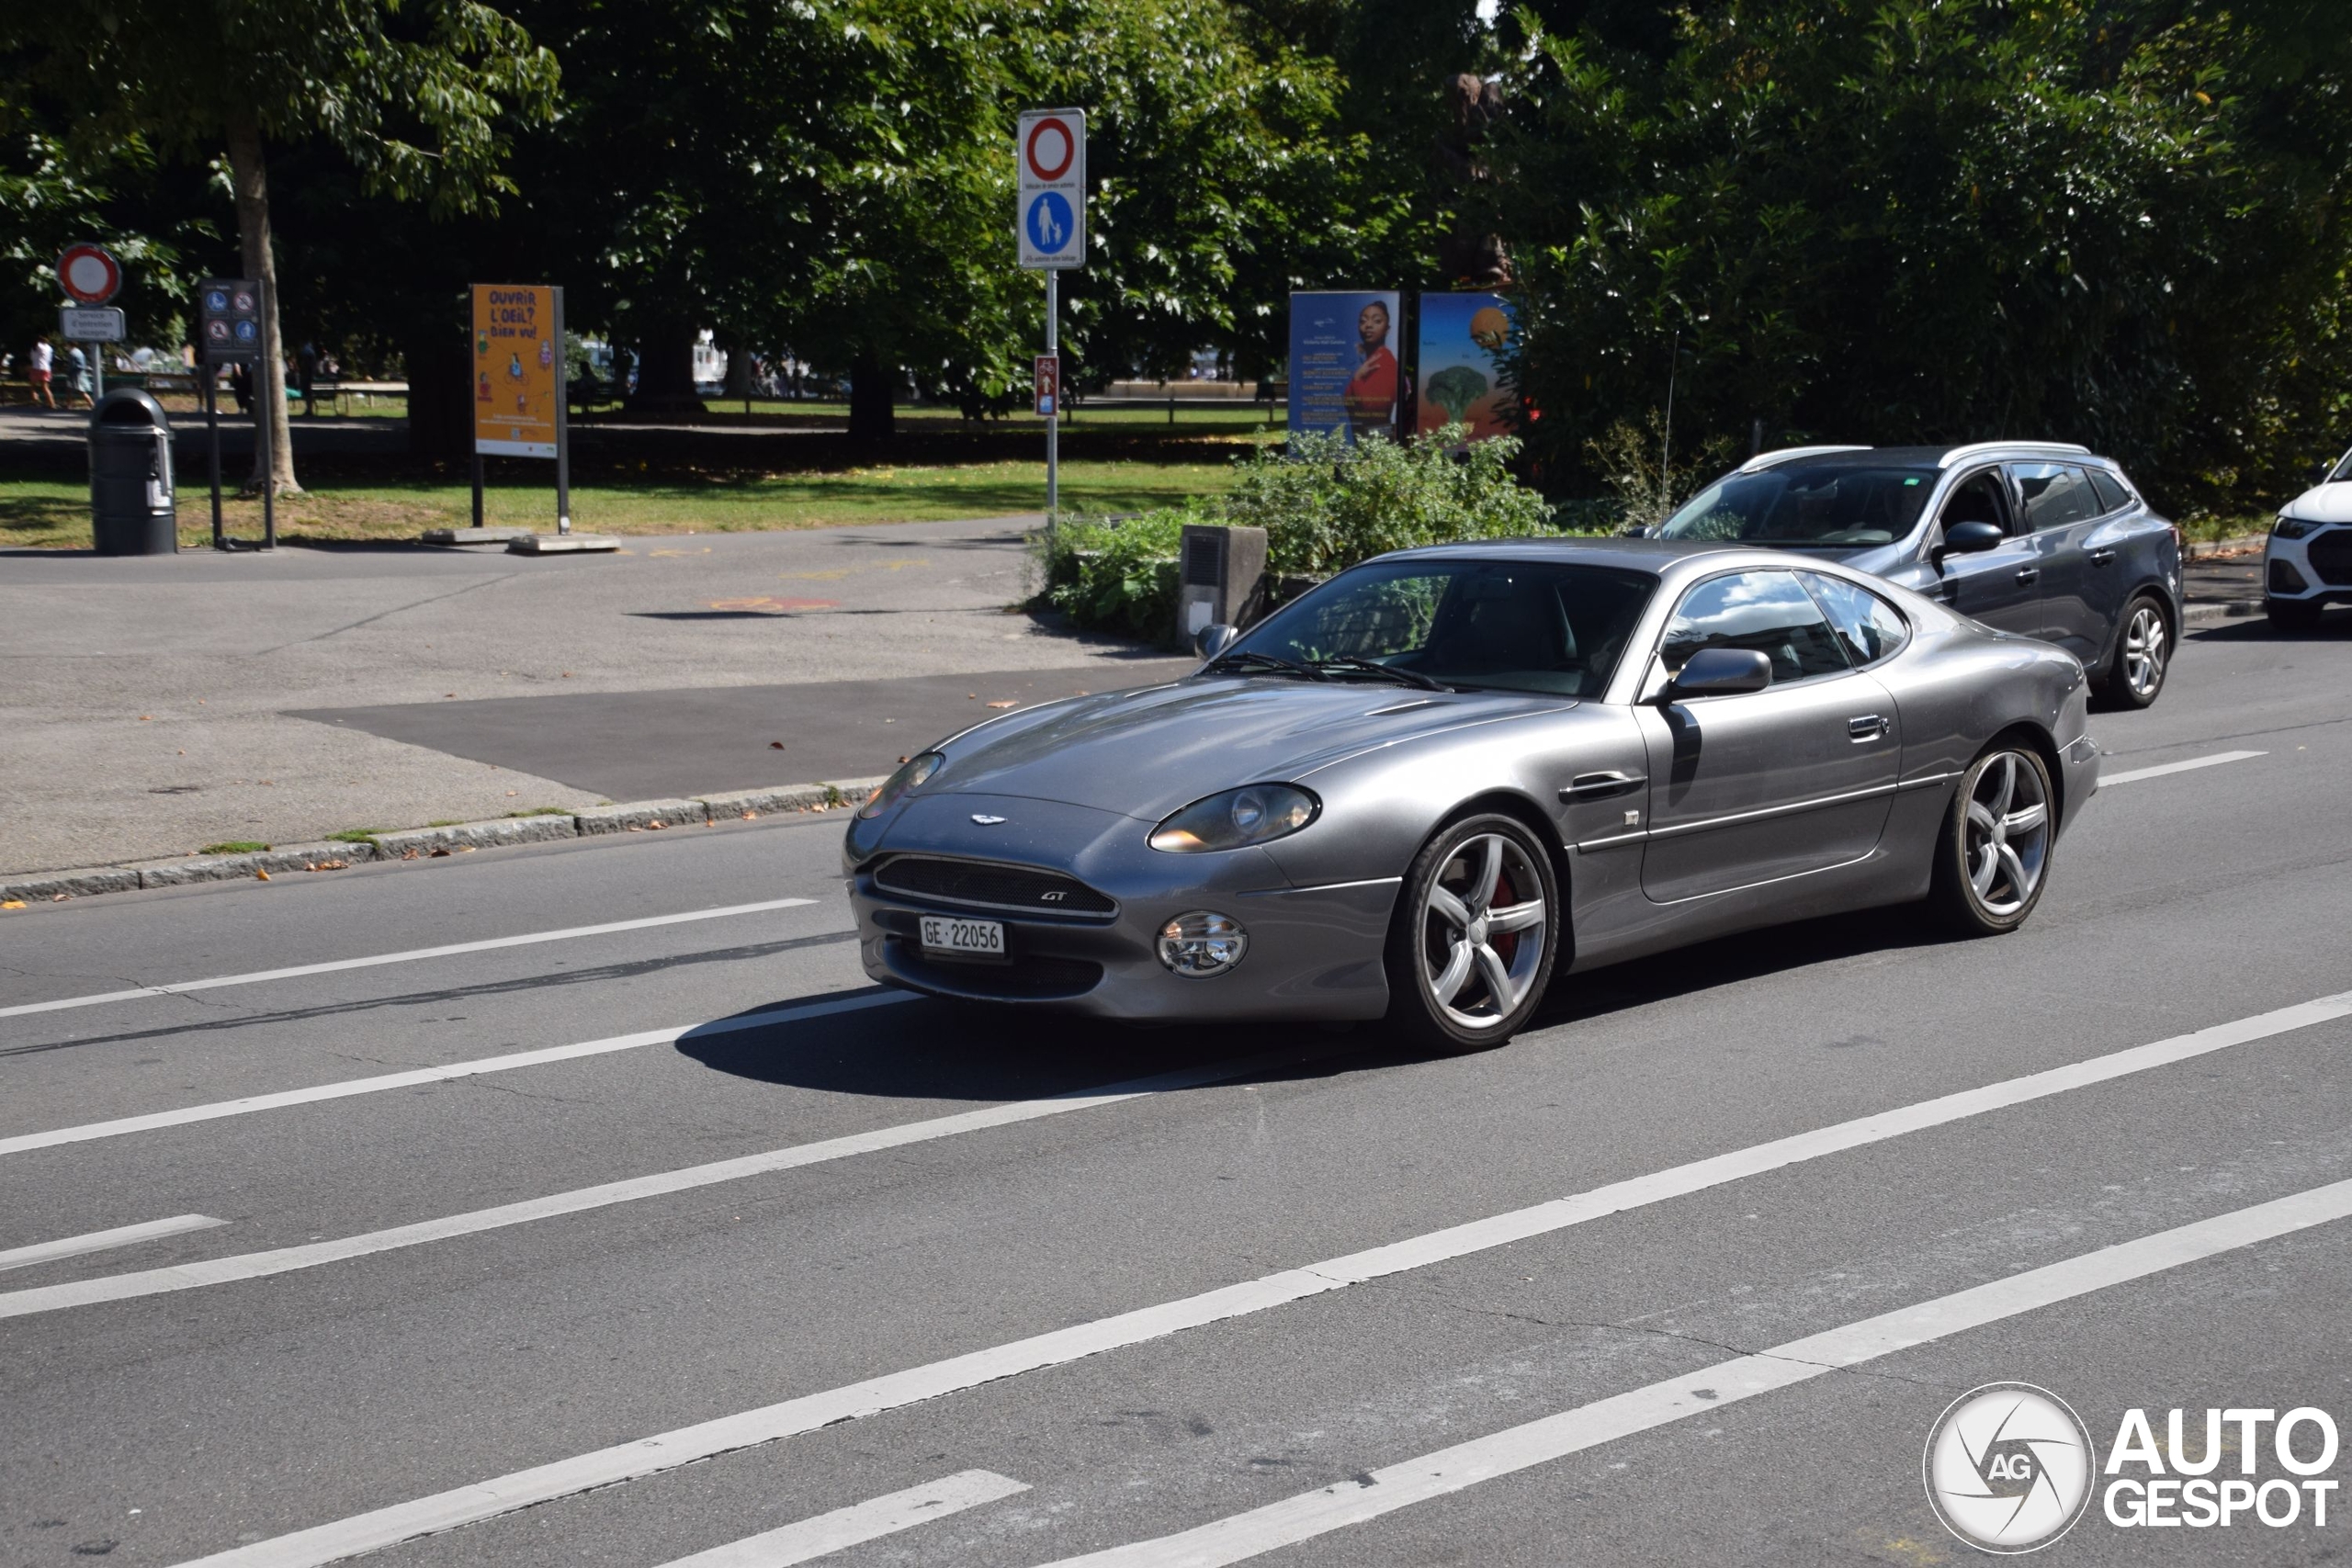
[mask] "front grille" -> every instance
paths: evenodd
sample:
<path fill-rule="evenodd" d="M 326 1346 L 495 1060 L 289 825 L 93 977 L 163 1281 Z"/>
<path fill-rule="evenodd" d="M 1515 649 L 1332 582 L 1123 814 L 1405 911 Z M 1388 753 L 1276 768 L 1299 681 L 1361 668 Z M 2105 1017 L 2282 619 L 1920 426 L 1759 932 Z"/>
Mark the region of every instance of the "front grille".
<path fill-rule="evenodd" d="M 2338 527 L 2322 533 L 2313 537 L 2306 547 L 2307 558 L 2324 582 L 2332 586 L 2352 586 L 2352 527 Z"/>
<path fill-rule="evenodd" d="M 1116 904 L 1107 897 L 1067 875 L 1032 868 L 965 861 L 904 856 L 887 861 L 874 874 L 875 885 L 889 891 L 951 903 L 1023 911 L 1103 915 L 1116 912 Z"/>

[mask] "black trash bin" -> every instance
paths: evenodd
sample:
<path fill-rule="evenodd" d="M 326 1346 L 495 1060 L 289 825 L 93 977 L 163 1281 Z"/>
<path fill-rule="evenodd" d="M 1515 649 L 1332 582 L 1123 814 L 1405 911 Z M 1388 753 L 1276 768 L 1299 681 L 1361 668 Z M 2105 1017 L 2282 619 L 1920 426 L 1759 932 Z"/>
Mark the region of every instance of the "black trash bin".
<path fill-rule="evenodd" d="M 176 552 L 176 512 L 172 460 L 172 433 L 164 409 L 144 390 L 125 388 L 107 392 L 90 418 L 89 445 L 95 549 L 100 555 L 164 554 Z"/>

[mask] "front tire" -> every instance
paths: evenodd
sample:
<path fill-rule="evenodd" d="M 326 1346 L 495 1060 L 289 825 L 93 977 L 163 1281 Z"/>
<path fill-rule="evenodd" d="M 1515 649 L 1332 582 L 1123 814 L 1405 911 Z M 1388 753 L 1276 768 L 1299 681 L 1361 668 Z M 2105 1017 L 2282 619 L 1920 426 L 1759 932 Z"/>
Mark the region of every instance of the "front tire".
<path fill-rule="evenodd" d="M 2047 765 L 2036 750 L 2022 742 L 2003 742 L 1988 750 L 1964 773 L 1939 837 L 1928 906 L 1939 922 L 1959 936 L 1984 936 L 2014 931 L 2031 914 L 2046 884 L 2055 837 L 2054 795 Z"/>
<path fill-rule="evenodd" d="M 1558 953 L 1561 908 L 1552 862 L 1536 837 L 1514 817 L 1490 812 L 1473 816 L 1442 828 L 1415 857 L 1403 880 L 1385 952 L 1391 1024 L 1419 1045 L 1445 1053 L 1471 1052 L 1502 1044 L 1523 1025 L 1543 999 Z"/>
<path fill-rule="evenodd" d="M 2162 604 L 2152 594 L 2140 594 L 2127 605 L 2116 650 L 2100 683 L 2101 694 L 2112 707 L 2143 710 L 2155 701 L 2165 683 L 2173 648 L 2172 627 Z"/>
<path fill-rule="evenodd" d="M 2320 618 L 2321 605 L 2315 602 L 2304 600 L 2283 600 L 2273 598 L 2265 600 L 2266 617 L 2273 630 L 2285 633 L 2306 633 L 2315 628 Z"/>

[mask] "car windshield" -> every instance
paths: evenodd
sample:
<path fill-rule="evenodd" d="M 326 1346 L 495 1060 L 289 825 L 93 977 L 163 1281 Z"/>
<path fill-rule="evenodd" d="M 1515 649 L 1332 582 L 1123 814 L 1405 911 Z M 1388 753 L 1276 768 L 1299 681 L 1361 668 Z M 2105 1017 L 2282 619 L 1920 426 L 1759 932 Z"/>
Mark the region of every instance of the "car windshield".
<path fill-rule="evenodd" d="M 2340 482 L 2352 480 L 2352 452 L 2347 452 L 2324 482 Z"/>
<path fill-rule="evenodd" d="M 1379 680 L 1363 661 L 1457 688 L 1486 688 L 1591 697 L 1602 693 L 1658 580 L 1647 572 L 1565 563 L 1488 559 L 1410 559 L 1372 563 L 1346 572 L 1277 613 L 1238 642 L 1219 661 L 1237 673 L 1283 672 L 1273 660 L 1338 680 Z"/>
<path fill-rule="evenodd" d="M 1659 532 L 1665 537 L 1775 545 L 1862 546 L 1890 543 L 1905 536 L 1917 521 L 1938 476 L 1932 468 L 1792 463 L 1752 473 L 1735 473 L 1710 486 L 1675 513 Z"/>

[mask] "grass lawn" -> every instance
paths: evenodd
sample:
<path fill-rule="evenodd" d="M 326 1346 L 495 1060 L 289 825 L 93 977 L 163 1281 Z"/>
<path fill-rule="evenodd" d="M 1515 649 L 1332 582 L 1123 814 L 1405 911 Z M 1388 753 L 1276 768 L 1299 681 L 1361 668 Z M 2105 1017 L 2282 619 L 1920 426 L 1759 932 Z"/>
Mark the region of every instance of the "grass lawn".
<path fill-rule="evenodd" d="M 576 484 L 573 490 L 574 525 L 582 531 L 639 535 L 760 530 L 965 518 L 1043 511 L 1044 464 L 1038 461 L 864 468 L 837 472 Z M 281 498 L 277 510 L 281 540 L 411 538 L 425 528 L 466 525 L 470 520 L 470 490 L 465 483 L 329 478 L 298 496 Z M 1094 513 L 1140 511 L 1220 491 L 1230 485 L 1235 471 L 1224 462 L 1159 464 L 1080 459 L 1061 465 L 1061 501 L 1066 510 Z M 45 479 L 0 479 L 0 547 L 86 547 L 92 539 L 87 491 L 82 484 Z M 494 482 L 485 489 L 485 521 L 492 525 L 554 527 L 553 465 L 537 486 Z M 209 543 L 209 490 L 194 476 L 181 476 L 180 542 L 188 547 Z M 259 536 L 260 503 L 224 497 L 225 527 L 235 536 Z"/>

